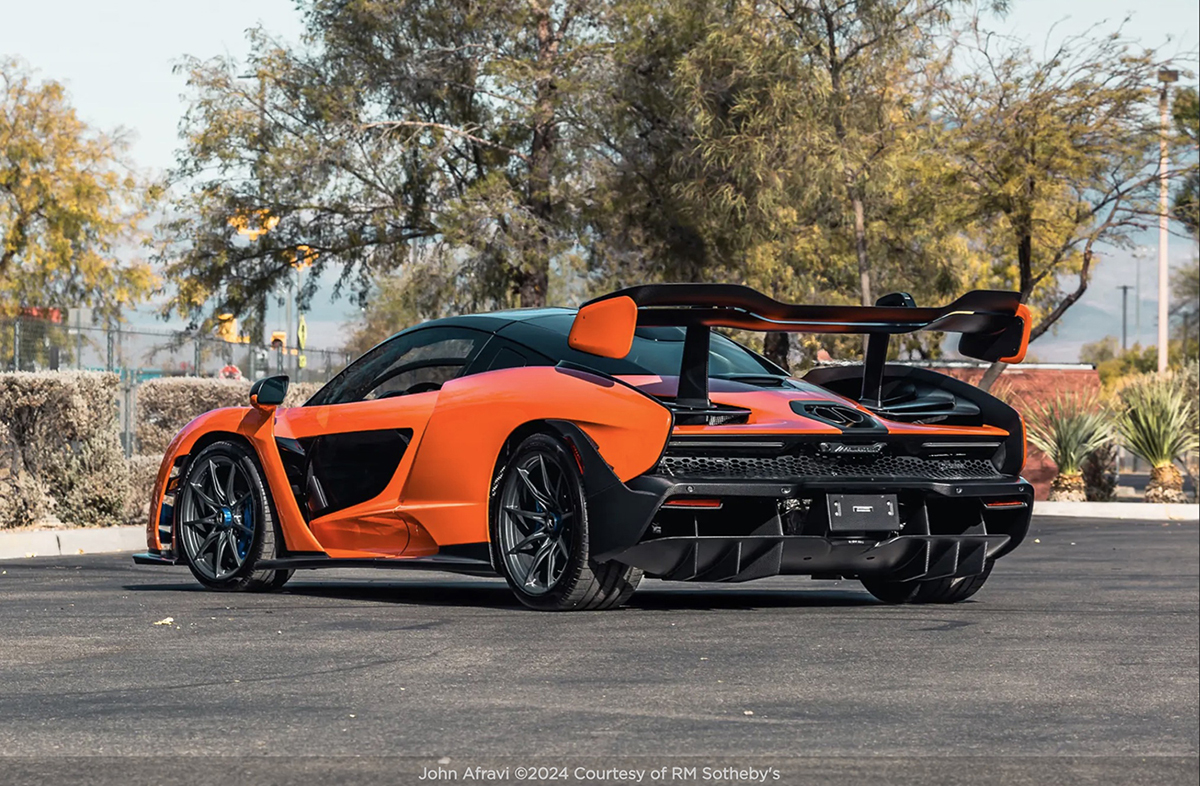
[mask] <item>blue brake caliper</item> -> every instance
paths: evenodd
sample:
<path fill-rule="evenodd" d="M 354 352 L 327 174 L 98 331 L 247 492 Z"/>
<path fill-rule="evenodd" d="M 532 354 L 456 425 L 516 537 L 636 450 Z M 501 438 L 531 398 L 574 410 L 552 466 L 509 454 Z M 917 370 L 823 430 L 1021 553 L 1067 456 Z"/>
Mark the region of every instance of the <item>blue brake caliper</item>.
<path fill-rule="evenodd" d="M 237 548 L 239 556 L 244 559 L 248 551 L 254 528 L 253 510 L 253 505 L 248 501 L 242 517 L 242 522 L 244 526 L 251 530 L 251 534 L 240 533 L 237 542 Z"/>

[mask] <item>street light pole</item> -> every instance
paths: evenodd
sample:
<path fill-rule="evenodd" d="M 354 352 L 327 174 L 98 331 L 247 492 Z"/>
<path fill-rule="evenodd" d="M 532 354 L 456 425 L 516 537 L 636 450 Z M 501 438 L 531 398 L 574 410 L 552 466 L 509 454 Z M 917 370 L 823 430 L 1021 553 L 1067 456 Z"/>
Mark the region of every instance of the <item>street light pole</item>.
<path fill-rule="evenodd" d="M 1179 71 L 1164 68 L 1158 71 L 1158 79 L 1161 84 L 1159 99 L 1160 123 L 1160 148 L 1159 177 L 1160 183 L 1159 240 L 1158 321 L 1158 373 L 1163 374 L 1167 371 L 1168 359 L 1169 324 L 1168 307 L 1168 167 L 1169 93 L 1170 85 L 1179 79 Z"/>
<path fill-rule="evenodd" d="M 1122 291 L 1122 336 L 1121 347 L 1123 352 L 1127 350 L 1127 310 L 1128 290 L 1135 288 L 1131 285 L 1123 285 L 1116 287 Z"/>

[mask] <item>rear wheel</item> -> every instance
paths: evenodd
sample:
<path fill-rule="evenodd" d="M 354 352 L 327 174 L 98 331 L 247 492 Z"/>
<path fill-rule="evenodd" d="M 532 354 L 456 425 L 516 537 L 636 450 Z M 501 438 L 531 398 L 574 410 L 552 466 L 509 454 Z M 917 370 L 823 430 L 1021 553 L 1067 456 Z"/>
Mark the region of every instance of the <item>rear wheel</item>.
<path fill-rule="evenodd" d="M 883 602 L 893 604 L 920 603 L 952 604 L 968 599 L 981 589 L 991 572 L 994 562 L 988 559 L 982 573 L 971 576 L 920 581 L 897 582 L 878 579 L 863 579 L 862 583 L 868 592 Z"/>
<path fill-rule="evenodd" d="M 207 588 L 230 591 L 266 591 L 281 588 L 290 576 L 292 571 L 256 570 L 257 562 L 275 556 L 276 534 L 268 491 L 255 455 L 249 448 L 231 440 L 211 444 L 199 452 L 188 466 L 176 510 L 177 534 L 181 555 L 196 579 Z"/>
<path fill-rule="evenodd" d="M 640 570 L 613 562 L 599 563 L 590 558 L 587 513 L 581 472 L 562 442 L 544 434 L 534 434 L 519 444 L 497 479 L 492 497 L 491 538 L 493 561 L 523 604 L 539 610 L 583 610 L 615 608 L 629 599 L 643 576 Z"/>

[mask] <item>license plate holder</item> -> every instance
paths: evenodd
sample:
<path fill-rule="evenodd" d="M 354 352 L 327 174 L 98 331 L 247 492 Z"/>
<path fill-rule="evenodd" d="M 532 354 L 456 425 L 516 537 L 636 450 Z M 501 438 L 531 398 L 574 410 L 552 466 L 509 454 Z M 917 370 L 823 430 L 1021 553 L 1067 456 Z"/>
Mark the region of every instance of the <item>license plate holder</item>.
<path fill-rule="evenodd" d="M 827 494 L 826 501 L 830 532 L 898 531 L 901 527 L 898 510 L 897 496 L 893 494 Z"/>

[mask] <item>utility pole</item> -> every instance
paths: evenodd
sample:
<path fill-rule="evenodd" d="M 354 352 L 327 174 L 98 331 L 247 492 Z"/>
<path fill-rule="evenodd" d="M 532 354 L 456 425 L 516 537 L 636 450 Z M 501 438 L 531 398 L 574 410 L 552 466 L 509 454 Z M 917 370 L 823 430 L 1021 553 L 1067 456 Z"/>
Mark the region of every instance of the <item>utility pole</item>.
<path fill-rule="evenodd" d="M 1131 285 L 1123 285 L 1116 287 L 1122 291 L 1122 336 L 1121 347 L 1123 352 L 1127 350 L 1127 309 L 1128 291 L 1135 287 Z"/>
<path fill-rule="evenodd" d="M 1159 169 L 1160 191 L 1158 266 L 1159 270 L 1158 293 L 1158 374 L 1166 374 L 1168 361 L 1169 324 L 1168 307 L 1168 227 L 1169 222 L 1168 205 L 1168 149 L 1169 119 L 1169 90 L 1171 84 L 1178 81 L 1179 71 L 1164 68 L 1158 71 L 1158 79 L 1162 85 L 1159 97 L 1160 123 L 1160 154 Z"/>

